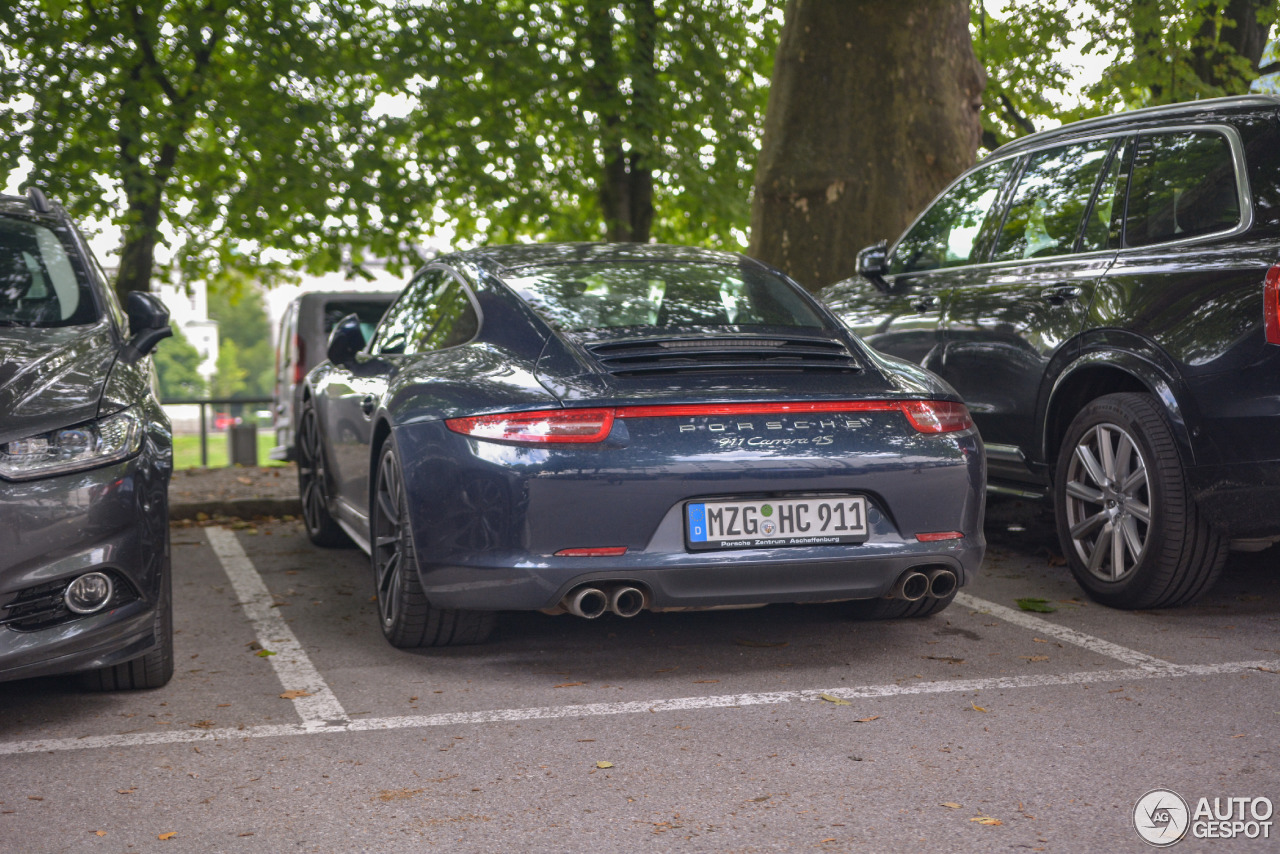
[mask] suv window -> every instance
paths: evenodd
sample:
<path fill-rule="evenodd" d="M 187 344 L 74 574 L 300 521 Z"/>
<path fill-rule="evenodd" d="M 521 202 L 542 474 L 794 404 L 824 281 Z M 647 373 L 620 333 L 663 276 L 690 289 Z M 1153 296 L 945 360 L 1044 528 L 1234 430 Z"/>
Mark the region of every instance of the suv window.
<path fill-rule="evenodd" d="M 68 250 L 52 229 L 24 220 L 0 218 L 0 325 L 17 325 L 39 327 L 54 327 L 93 323 L 98 318 L 98 310 L 88 281 L 77 273 Z"/>
<path fill-rule="evenodd" d="M 1019 182 L 1002 228 L 991 260 L 996 261 L 1056 256 L 1072 253 L 1083 219 L 1114 140 L 1104 139 L 1046 150 L 1033 155 Z M 1109 223 L 1110 205 L 1103 205 Z M 1103 192 L 1107 199 L 1115 195 L 1104 188 Z"/>
<path fill-rule="evenodd" d="M 893 275 L 962 265 L 970 262 L 978 236 L 1016 159 L 1009 158 L 979 169 L 961 180 L 933 205 L 898 243 L 889 262 L 889 273 Z"/>
<path fill-rule="evenodd" d="M 1220 133 L 1208 130 L 1139 135 L 1135 144 L 1125 225 L 1126 246 L 1142 246 L 1229 230 L 1239 223 L 1241 214 L 1234 162 L 1229 141 Z"/>

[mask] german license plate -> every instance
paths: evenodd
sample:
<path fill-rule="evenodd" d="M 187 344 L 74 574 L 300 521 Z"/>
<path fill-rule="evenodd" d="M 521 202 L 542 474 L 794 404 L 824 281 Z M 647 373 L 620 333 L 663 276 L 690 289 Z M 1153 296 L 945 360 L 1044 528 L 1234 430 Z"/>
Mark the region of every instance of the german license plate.
<path fill-rule="evenodd" d="M 862 496 L 823 496 L 796 499 L 688 502 L 685 512 L 687 546 L 694 550 L 734 548 L 751 548 L 858 543 L 867 540 L 866 498 Z"/>

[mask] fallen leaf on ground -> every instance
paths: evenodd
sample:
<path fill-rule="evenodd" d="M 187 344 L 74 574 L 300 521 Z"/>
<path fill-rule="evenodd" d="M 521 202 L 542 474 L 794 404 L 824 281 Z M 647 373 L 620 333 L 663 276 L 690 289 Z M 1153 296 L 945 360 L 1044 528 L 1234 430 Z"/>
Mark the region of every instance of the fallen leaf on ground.
<path fill-rule="evenodd" d="M 252 485 L 253 481 L 249 478 L 245 477 L 236 477 L 236 480 L 240 483 L 244 485 Z"/>
<path fill-rule="evenodd" d="M 403 788 L 395 790 L 383 790 L 372 799 L 386 803 L 398 800 L 406 800 L 424 791 L 422 788 L 412 790 Z"/>
<path fill-rule="evenodd" d="M 976 711 L 986 713 L 989 711 L 986 708 L 978 706 L 975 704 L 971 703 L 971 708 Z"/>
<path fill-rule="evenodd" d="M 115 791 L 120 794 L 131 794 L 136 791 L 136 787 L 132 787 L 127 789 L 119 789 Z"/>
<path fill-rule="evenodd" d="M 779 648 L 788 646 L 789 642 L 778 642 L 756 641 L 744 639 L 735 639 L 734 643 L 741 646 L 757 648 Z"/>
<path fill-rule="evenodd" d="M 1050 661 L 1049 656 L 1045 655 L 1033 655 L 1031 656 L 1020 656 L 1020 658 L 1024 659 L 1030 662 L 1037 662 Z"/>
<path fill-rule="evenodd" d="M 990 817 L 981 816 L 979 817 L 970 818 L 970 822 L 974 822 L 988 826 L 999 826 L 1003 825 L 1003 821 Z"/>
<path fill-rule="evenodd" d="M 1021 610 L 1042 613 L 1052 613 L 1056 611 L 1056 607 L 1050 604 L 1046 599 L 1034 597 L 1016 599 L 1016 603 Z"/>
<path fill-rule="evenodd" d="M 311 693 L 300 689 L 292 689 L 279 694 L 280 698 L 290 700 L 311 696 Z"/>
<path fill-rule="evenodd" d="M 579 681 L 577 682 L 570 682 L 558 684 L 553 686 L 555 688 L 561 688 L 574 687 L 581 686 L 587 683 L 583 681 Z"/>
<path fill-rule="evenodd" d="M 255 653 L 256 656 L 261 657 L 265 657 L 272 656 L 277 654 L 276 652 L 265 649 L 261 649 Z"/>
<path fill-rule="evenodd" d="M 215 726 L 215 722 L 211 720 L 202 720 L 190 724 L 189 726 L 196 728 L 211 728 Z"/>
<path fill-rule="evenodd" d="M 103 830 L 94 831 L 95 835 L 99 837 L 105 837 L 107 834 L 107 832 Z"/>
<path fill-rule="evenodd" d="M 176 832 L 167 832 L 165 833 L 159 834 L 157 838 L 160 840 L 168 840 L 177 836 Z"/>
<path fill-rule="evenodd" d="M 954 802 L 944 802 L 939 805 L 952 809 L 960 809 L 962 805 L 958 803 Z"/>
<path fill-rule="evenodd" d="M 820 699 L 836 705 L 848 706 L 853 704 L 850 701 L 839 698 L 827 693 L 820 694 Z"/>
<path fill-rule="evenodd" d="M 1033 642 L 1038 643 L 1042 643 L 1046 644 L 1050 642 L 1049 641 L 1045 639 L 1039 638 L 1032 638 Z"/>
<path fill-rule="evenodd" d="M 606 761 L 602 760 L 596 762 L 595 767 L 598 769 L 606 769 L 615 767 L 613 762 Z"/>
<path fill-rule="evenodd" d="M 920 656 L 925 659 L 941 661 L 953 664 L 964 664 L 966 659 L 947 656 L 934 656 L 930 655 L 928 656 Z"/>
<path fill-rule="evenodd" d="M 870 722 L 879 719 L 880 715 L 875 715 L 871 716 L 857 719 L 853 722 L 863 723 L 861 722 Z"/>
<path fill-rule="evenodd" d="M 717 679 L 710 679 L 708 680 L 695 680 L 692 684 L 713 684 L 721 682 Z"/>

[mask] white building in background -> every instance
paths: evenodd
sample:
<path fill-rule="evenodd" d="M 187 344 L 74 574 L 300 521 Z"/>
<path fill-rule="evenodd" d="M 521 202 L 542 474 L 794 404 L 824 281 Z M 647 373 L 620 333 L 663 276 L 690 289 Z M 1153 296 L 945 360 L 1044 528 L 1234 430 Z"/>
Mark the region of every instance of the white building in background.
<path fill-rule="evenodd" d="M 165 284 L 159 285 L 156 294 L 170 311 L 171 325 L 182 333 L 202 357 L 198 370 L 207 383 L 211 381 L 215 373 L 219 351 L 218 322 L 208 317 L 207 286 L 202 280 L 193 284 L 189 290 L 183 287 Z"/>

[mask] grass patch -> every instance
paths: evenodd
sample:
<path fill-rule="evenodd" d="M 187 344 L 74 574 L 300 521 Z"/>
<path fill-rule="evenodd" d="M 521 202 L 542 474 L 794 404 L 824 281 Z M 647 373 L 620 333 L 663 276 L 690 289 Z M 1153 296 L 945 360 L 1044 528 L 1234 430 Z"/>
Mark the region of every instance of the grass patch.
<path fill-rule="evenodd" d="M 174 469 L 182 469 L 201 466 L 200 435 L 175 435 L 173 439 L 174 449 Z M 228 438 L 226 433 L 210 431 L 207 438 L 208 460 L 208 468 L 224 467 L 228 465 Z M 275 435 L 273 431 L 260 431 L 257 436 L 258 446 L 258 466 L 280 466 L 288 464 L 269 459 L 268 455 L 271 448 L 275 447 Z"/>

